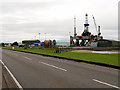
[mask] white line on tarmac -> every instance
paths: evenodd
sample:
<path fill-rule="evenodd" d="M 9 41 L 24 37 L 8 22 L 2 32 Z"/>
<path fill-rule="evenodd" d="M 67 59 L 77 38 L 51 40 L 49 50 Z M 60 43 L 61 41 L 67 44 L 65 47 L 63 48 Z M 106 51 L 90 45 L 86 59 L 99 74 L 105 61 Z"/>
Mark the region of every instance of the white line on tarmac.
<path fill-rule="evenodd" d="M 112 68 L 108 67 L 101 66 L 99 65 L 95 65 L 95 66 L 105 69 L 109 69 L 117 71 L 119 71 L 119 69 Z"/>
<path fill-rule="evenodd" d="M 0 61 L 6 69 L 10 75 L 13 79 L 20 90 L 23 90 L 23 88 L 14 76 L 4 63 L 3 63 L 1 59 Z"/>
<path fill-rule="evenodd" d="M 32 59 L 24 56 L 24 58 L 29 59 L 27 60 L 32 60 Z"/>
<path fill-rule="evenodd" d="M 16 53 L 12 54 L 17 56 L 17 54 Z"/>
<path fill-rule="evenodd" d="M 42 62 L 39 61 L 39 63 L 41 63 L 48 66 L 53 67 L 60 70 L 64 71 L 68 71 L 67 70 L 56 66 L 49 64 Z"/>
<path fill-rule="evenodd" d="M 120 87 L 114 85 L 104 82 L 94 79 L 92 79 L 92 80 L 105 85 L 115 88 L 120 89 Z"/>

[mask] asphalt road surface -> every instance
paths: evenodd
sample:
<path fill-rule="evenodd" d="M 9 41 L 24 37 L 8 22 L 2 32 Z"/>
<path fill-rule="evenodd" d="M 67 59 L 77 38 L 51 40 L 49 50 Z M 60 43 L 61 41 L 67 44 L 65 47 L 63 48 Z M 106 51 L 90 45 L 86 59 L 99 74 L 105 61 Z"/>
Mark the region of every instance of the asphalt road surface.
<path fill-rule="evenodd" d="M 13 74 L 23 88 L 118 88 L 120 89 L 118 85 L 118 70 L 116 69 L 109 68 L 96 65 L 89 64 L 78 62 L 61 59 L 50 57 L 43 56 L 34 54 L 27 53 L 15 51 L 5 50 L 3 50 L 2 53 L 2 60 Z"/>

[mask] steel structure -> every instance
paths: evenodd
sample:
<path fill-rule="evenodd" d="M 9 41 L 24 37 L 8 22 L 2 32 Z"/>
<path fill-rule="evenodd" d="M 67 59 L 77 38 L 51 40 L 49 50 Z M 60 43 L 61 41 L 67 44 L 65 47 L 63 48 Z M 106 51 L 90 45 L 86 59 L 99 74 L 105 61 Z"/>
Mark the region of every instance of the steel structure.
<path fill-rule="evenodd" d="M 92 42 L 97 42 L 98 40 L 103 38 L 103 37 L 99 35 L 101 35 L 100 30 L 100 26 L 98 26 L 98 30 L 97 31 L 97 27 L 94 16 L 93 18 L 94 22 L 97 32 L 97 35 L 92 35 L 90 31 L 89 33 L 89 26 L 90 26 L 88 22 L 88 14 L 85 14 L 85 19 L 84 30 L 82 34 L 80 35 L 82 36 L 77 35 L 76 30 L 76 17 L 74 17 L 74 36 L 70 36 L 70 45 L 73 46 L 90 46 Z"/>

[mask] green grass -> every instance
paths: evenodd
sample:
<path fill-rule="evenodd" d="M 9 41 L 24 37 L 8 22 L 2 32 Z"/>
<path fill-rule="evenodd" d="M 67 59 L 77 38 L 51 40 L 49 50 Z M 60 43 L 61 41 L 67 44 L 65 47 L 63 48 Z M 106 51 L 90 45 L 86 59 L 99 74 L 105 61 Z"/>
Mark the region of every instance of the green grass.
<path fill-rule="evenodd" d="M 73 52 L 69 52 L 63 51 L 60 53 L 55 53 L 55 49 L 33 49 L 27 48 L 29 49 L 20 48 L 16 48 L 13 50 L 22 51 L 29 52 L 41 54 L 50 55 L 54 56 L 63 57 L 71 59 L 81 60 L 94 62 L 107 64 L 111 65 L 120 66 L 118 63 L 118 55 L 120 55 L 120 54 L 106 54 L 92 53 L 85 53 Z M 11 48 L 3 48 L 6 49 L 13 49 Z"/>

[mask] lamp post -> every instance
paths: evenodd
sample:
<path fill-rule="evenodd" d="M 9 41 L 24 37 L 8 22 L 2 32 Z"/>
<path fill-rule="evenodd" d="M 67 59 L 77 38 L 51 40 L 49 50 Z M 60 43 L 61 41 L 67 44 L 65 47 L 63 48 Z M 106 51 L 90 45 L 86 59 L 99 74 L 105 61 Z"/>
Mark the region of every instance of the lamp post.
<path fill-rule="evenodd" d="M 45 41 L 46 39 L 46 32 L 45 34 Z"/>
<path fill-rule="evenodd" d="M 40 34 L 42 33 L 38 33 L 39 35 L 39 41 L 40 39 Z"/>
<path fill-rule="evenodd" d="M 36 40 L 36 35 L 34 37 Z"/>
<path fill-rule="evenodd" d="M 69 36 L 71 36 L 71 32 L 69 32 Z"/>

